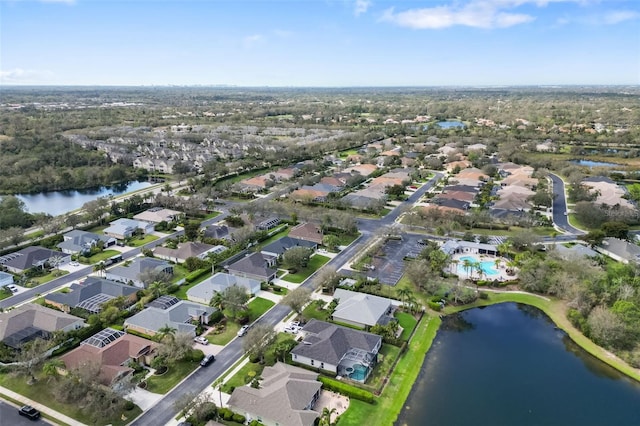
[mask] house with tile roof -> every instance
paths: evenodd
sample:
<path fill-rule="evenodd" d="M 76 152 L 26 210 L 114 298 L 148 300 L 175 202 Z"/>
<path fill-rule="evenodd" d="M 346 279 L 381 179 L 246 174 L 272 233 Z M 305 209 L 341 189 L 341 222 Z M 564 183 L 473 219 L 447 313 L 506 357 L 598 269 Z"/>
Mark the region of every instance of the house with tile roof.
<path fill-rule="evenodd" d="M 29 246 L 15 252 L 0 256 L 0 265 L 3 265 L 9 271 L 15 273 L 22 273 L 27 270 L 33 268 L 44 268 L 55 263 L 59 266 L 66 264 L 71 261 L 71 255 L 58 251 L 51 250 L 40 246 Z"/>
<path fill-rule="evenodd" d="M 238 286 L 246 290 L 249 295 L 256 294 L 261 290 L 261 281 L 259 280 L 237 276 L 225 273 L 217 273 L 187 290 L 187 298 L 191 301 L 208 305 L 215 294 L 220 293 L 232 286 Z"/>
<path fill-rule="evenodd" d="M 313 367 L 361 382 L 365 382 L 377 362 L 377 356 L 382 344 L 381 336 L 366 332 L 336 325 L 331 323 L 311 319 L 302 329 L 304 339 L 291 351 L 292 361 Z"/>
<path fill-rule="evenodd" d="M 133 330 L 151 337 L 158 333 L 159 330 L 166 326 L 176 329 L 176 333 L 184 333 L 195 337 L 196 333 L 196 323 L 207 324 L 211 316 L 216 310 L 215 308 L 192 302 L 178 299 L 168 296 L 163 304 L 161 300 L 154 305 L 150 305 L 138 313 L 126 319 L 124 323 L 125 330 Z"/>
<path fill-rule="evenodd" d="M 256 420 L 266 426 L 313 426 L 321 414 L 313 409 L 319 397 L 322 385 L 317 379 L 319 374 L 283 363 L 278 362 L 273 366 L 266 366 L 261 374 L 260 384 L 257 388 L 247 385 L 235 388 L 228 402 L 228 406 L 235 412 L 242 414 L 249 422 Z"/>
<path fill-rule="evenodd" d="M 161 222 L 173 222 L 179 219 L 183 215 L 180 211 L 158 207 L 154 207 L 133 216 L 133 219 L 150 223 L 157 224 Z"/>
<path fill-rule="evenodd" d="M 27 303 L 5 312 L 0 313 L 0 340 L 8 346 L 16 349 L 28 342 L 37 338 L 42 338 L 46 339 L 50 338 L 55 331 L 61 331 L 66 332 L 79 329 L 85 326 L 85 320 L 78 317 L 33 303 Z"/>
<path fill-rule="evenodd" d="M 332 320 L 342 323 L 366 329 L 377 324 L 381 325 L 385 325 L 394 320 L 393 315 L 395 308 L 391 299 L 369 294 L 361 293 L 343 289 L 336 289 L 334 293 L 333 298 L 339 302 L 332 315 Z"/>
<path fill-rule="evenodd" d="M 137 294 L 139 288 L 98 277 L 93 276 L 89 276 L 81 283 L 75 283 L 70 286 L 68 293 L 55 292 L 49 293 L 44 296 L 45 303 L 56 307 L 65 312 L 69 312 L 73 308 L 82 308 L 89 312 L 94 314 L 98 313 L 102 310 L 102 306 L 109 301 L 118 297 L 123 297 L 126 301 L 125 305 L 129 306 L 137 301 Z"/>
<path fill-rule="evenodd" d="M 146 234 L 154 231 L 154 226 L 152 223 L 125 218 L 120 218 L 110 223 L 110 226 L 103 230 L 103 234 L 120 240 L 132 237 L 138 229 L 141 233 Z"/>
<path fill-rule="evenodd" d="M 127 266 L 123 265 L 116 266 L 107 270 L 106 269 L 105 278 L 114 281 L 121 282 L 127 284 L 131 283 L 133 285 L 139 288 L 145 288 L 145 284 L 140 278 L 145 271 L 150 271 L 161 272 L 169 275 L 173 275 L 173 265 L 164 260 L 146 257 L 137 257 L 129 264 Z"/>
<path fill-rule="evenodd" d="M 261 249 L 261 253 L 267 256 L 279 258 L 281 256 L 288 250 L 297 247 L 301 247 L 313 250 L 317 249 L 317 243 L 310 241 L 293 238 L 289 236 L 285 236 L 265 246 Z"/>
<path fill-rule="evenodd" d="M 155 257 L 177 263 L 182 263 L 192 256 L 200 259 L 206 259 L 209 254 L 218 254 L 229 249 L 225 246 L 219 245 L 213 245 L 197 242 L 188 241 L 190 242 L 179 243 L 176 249 L 165 247 L 156 247 L 153 251 Z"/>
<path fill-rule="evenodd" d="M 64 234 L 63 235 L 63 241 L 56 246 L 65 254 L 88 254 L 92 248 L 102 242 L 104 248 L 114 245 L 117 241 L 115 238 L 104 235 L 100 235 L 80 230 L 73 230 Z"/>
<path fill-rule="evenodd" d="M 297 225 L 291 229 L 288 235 L 289 237 L 307 241 L 313 242 L 319 245 L 322 244 L 323 238 L 323 233 L 321 227 L 315 224 L 311 223 L 302 223 Z"/>
<path fill-rule="evenodd" d="M 159 344 L 147 339 L 110 328 L 107 328 L 81 342 L 79 347 L 67 353 L 60 358 L 64 364 L 66 370 L 79 369 L 92 364 L 99 366 L 99 381 L 106 386 L 110 386 L 135 371 L 128 365 L 131 361 L 137 364 L 149 365 L 155 357 Z"/>
<path fill-rule="evenodd" d="M 276 257 L 265 255 L 262 253 L 253 253 L 226 267 L 229 273 L 236 276 L 254 279 L 263 282 L 271 282 L 276 276 L 276 269 L 273 269 L 276 262 Z"/>

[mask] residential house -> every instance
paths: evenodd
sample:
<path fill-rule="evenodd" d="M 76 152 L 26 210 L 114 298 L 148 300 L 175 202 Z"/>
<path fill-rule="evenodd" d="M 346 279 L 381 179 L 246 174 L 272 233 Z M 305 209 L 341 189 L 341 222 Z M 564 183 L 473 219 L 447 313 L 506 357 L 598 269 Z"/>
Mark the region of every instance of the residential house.
<path fill-rule="evenodd" d="M 321 245 L 323 241 L 323 233 L 321 227 L 315 224 L 311 223 L 301 223 L 290 230 L 288 236 L 292 238 L 313 242 L 319 245 Z"/>
<path fill-rule="evenodd" d="M 276 270 L 271 268 L 275 266 L 276 258 L 271 256 L 267 256 L 262 253 L 253 253 L 228 266 L 227 269 L 230 274 L 241 277 L 249 278 L 270 283 L 276 276 Z"/>
<path fill-rule="evenodd" d="M 154 228 L 154 224 L 147 222 L 124 218 L 120 218 L 110 223 L 110 226 L 103 231 L 105 235 L 121 240 L 129 238 L 134 235 L 135 232 L 139 230 L 143 234 L 153 232 Z"/>
<path fill-rule="evenodd" d="M 627 196 L 627 191 L 625 187 L 619 185 L 609 178 L 601 176 L 594 176 L 583 179 L 582 184 L 588 187 L 597 194 L 596 200 L 594 202 L 597 204 L 603 204 L 609 206 L 613 206 L 618 205 L 623 208 L 634 209 L 636 208 L 635 204 L 629 200 L 623 197 Z"/>
<path fill-rule="evenodd" d="M 459 254 L 483 254 L 497 256 L 498 251 L 495 245 L 464 241 L 454 240 L 448 240 L 439 248 L 448 255 Z"/>
<path fill-rule="evenodd" d="M 268 173 L 268 176 L 277 182 L 289 180 L 296 176 L 297 170 L 293 168 L 284 168 L 277 170 L 278 171 Z"/>
<path fill-rule="evenodd" d="M 353 166 L 342 171 L 344 172 L 354 174 L 352 173 L 357 173 L 365 177 L 367 177 L 377 170 L 379 168 L 375 165 L 371 164 L 362 164 L 354 166 Z"/>
<path fill-rule="evenodd" d="M 618 261 L 625 263 L 640 263 L 640 248 L 638 245 L 616 238 L 605 238 L 603 242 L 600 246 L 594 247 L 597 251 L 606 255 Z"/>
<path fill-rule="evenodd" d="M 139 278 L 143 273 L 147 271 L 161 272 L 169 275 L 173 275 L 173 266 L 166 261 L 158 259 L 146 257 L 137 257 L 127 266 L 122 265 L 111 268 L 106 271 L 105 278 L 111 280 L 133 285 L 140 288 L 145 288 L 145 283 Z"/>
<path fill-rule="evenodd" d="M 258 293 L 261 289 L 261 281 L 254 279 L 222 273 L 217 273 L 187 290 L 187 298 L 191 301 L 208 305 L 215 294 L 222 292 L 228 288 L 235 285 L 244 288 L 250 295 Z"/>
<path fill-rule="evenodd" d="M 147 339 L 110 328 L 107 328 L 81 342 L 79 347 L 67 353 L 60 358 L 64 364 L 66 370 L 81 369 L 91 364 L 99 366 L 99 381 L 106 386 L 111 386 L 124 377 L 134 372 L 133 368 L 129 367 L 130 362 L 143 365 L 149 365 L 155 357 L 158 344 Z"/>
<path fill-rule="evenodd" d="M 165 173 L 169 174 L 173 173 L 173 168 L 175 164 L 175 160 L 161 159 L 152 158 L 144 157 L 139 157 L 134 160 L 133 165 L 134 168 L 141 168 L 153 172 Z"/>
<path fill-rule="evenodd" d="M 282 256 L 286 251 L 295 247 L 301 247 L 308 248 L 314 250 L 317 248 L 317 243 L 305 240 L 296 239 L 289 236 L 285 236 L 265 246 L 261 249 L 261 253 L 265 255 L 278 258 Z"/>
<path fill-rule="evenodd" d="M 439 197 L 432 200 L 433 204 L 435 204 L 439 206 L 457 210 L 465 214 L 469 209 L 471 203 L 465 201 L 452 199 L 440 198 Z"/>
<path fill-rule="evenodd" d="M 92 248 L 102 242 L 104 248 L 116 244 L 117 240 L 114 238 L 104 235 L 100 235 L 80 230 L 73 230 L 63 235 L 63 241 L 56 246 L 65 254 L 82 254 L 80 255 L 88 254 Z"/>
<path fill-rule="evenodd" d="M 377 362 L 377 356 L 382 344 L 382 337 L 374 334 L 312 319 L 303 328 L 304 340 L 297 345 L 291 352 L 293 362 L 306 365 L 326 371 L 360 382 L 365 382 Z"/>
<path fill-rule="evenodd" d="M 209 254 L 218 253 L 218 252 L 227 250 L 227 247 L 219 245 L 215 246 L 197 242 L 185 242 L 183 243 L 179 243 L 176 249 L 172 249 L 167 247 L 156 247 L 153 251 L 155 257 L 179 263 L 185 262 L 187 258 L 194 257 L 205 260 Z"/>
<path fill-rule="evenodd" d="M 255 420 L 266 426 L 313 426 L 321 414 L 313 409 L 320 395 L 322 384 L 317 380 L 318 374 L 284 363 L 278 362 L 273 366 L 266 366 L 260 376 L 260 384 L 257 388 L 247 385 L 235 388 L 228 402 L 229 408 L 245 417 L 248 423 Z"/>
<path fill-rule="evenodd" d="M 231 237 L 229 229 L 226 225 L 210 225 L 205 228 L 203 232 L 203 236 L 209 238 L 218 239 L 231 240 Z"/>
<path fill-rule="evenodd" d="M 395 309 L 391 299 L 369 294 L 362 293 L 341 289 L 336 289 L 332 298 L 339 301 L 332 315 L 332 320 L 365 329 L 377 324 L 384 325 L 396 320 L 392 317 Z"/>
<path fill-rule="evenodd" d="M 169 296 L 161 296 L 154 305 L 150 305 L 143 310 L 133 316 L 126 319 L 124 325 L 126 330 L 132 330 L 148 336 L 154 336 L 158 331 L 166 326 L 172 328 L 178 333 L 185 333 L 195 337 L 196 333 L 196 324 L 207 324 L 210 320 L 211 316 L 217 309 L 197 303 L 177 299 Z"/>
<path fill-rule="evenodd" d="M 460 170 L 468 168 L 472 166 L 471 162 L 467 160 L 461 160 L 459 161 L 453 161 L 449 163 L 447 163 L 445 167 L 447 172 L 451 173 L 455 170 Z"/>
<path fill-rule="evenodd" d="M 274 228 L 280 224 L 281 220 L 277 217 L 273 217 L 266 219 L 259 222 L 255 227 L 259 230 L 269 230 Z"/>
<path fill-rule="evenodd" d="M 556 252 L 564 259 L 569 260 L 585 258 L 591 258 L 599 256 L 598 252 L 582 244 L 577 244 L 567 247 L 562 244 L 554 244 L 553 246 Z"/>
<path fill-rule="evenodd" d="M 181 212 L 175 210 L 158 207 L 154 207 L 133 216 L 134 220 L 142 221 L 154 224 L 157 224 L 161 222 L 173 222 L 178 220 L 182 216 Z"/>
<path fill-rule="evenodd" d="M 297 202 L 307 203 L 312 202 L 325 202 L 329 193 L 328 191 L 323 191 L 306 188 L 302 188 L 292 191 L 288 196 L 293 200 Z"/>
<path fill-rule="evenodd" d="M 0 287 L 6 286 L 14 283 L 14 276 L 11 274 L 4 272 L 0 271 Z"/>
<path fill-rule="evenodd" d="M 339 178 L 335 176 L 325 176 L 323 177 L 322 177 L 319 183 L 326 185 L 329 185 L 335 188 L 339 189 L 343 188 L 346 183 L 346 179 L 344 178 Z"/>
<path fill-rule="evenodd" d="M 28 303 L 4 312 L 0 313 L 0 340 L 8 346 L 16 349 L 28 342 L 37 338 L 49 339 L 54 332 L 59 331 L 66 332 L 82 328 L 85 324 L 84 319 L 77 317 L 33 303 Z"/>
<path fill-rule="evenodd" d="M 267 189 L 269 185 L 272 181 L 266 176 L 256 176 L 251 178 L 245 179 L 239 182 L 240 186 L 244 192 L 259 192 Z"/>
<path fill-rule="evenodd" d="M 109 301 L 118 297 L 123 297 L 126 301 L 125 305 L 129 306 L 137 301 L 137 296 L 138 288 L 124 284 L 93 276 L 89 276 L 80 284 L 74 283 L 69 288 L 69 293 L 53 292 L 44 296 L 45 303 L 56 307 L 65 312 L 70 312 L 71 308 L 82 308 L 93 314 L 98 313 L 102 310 L 102 306 Z"/>
<path fill-rule="evenodd" d="M 58 266 L 66 264 L 71 261 L 71 255 L 37 246 L 29 246 L 18 251 L 0 256 L 0 265 L 5 266 L 8 271 L 15 273 L 21 273 L 32 268 L 44 268 L 48 266 Z"/>
<path fill-rule="evenodd" d="M 457 191 L 452 191 L 446 190 L 437 196 L 438 199 L 452 199 L 456 200 L 465 201 L 471 203 L 475 200 L 476 194 L 471 192 Z"/>

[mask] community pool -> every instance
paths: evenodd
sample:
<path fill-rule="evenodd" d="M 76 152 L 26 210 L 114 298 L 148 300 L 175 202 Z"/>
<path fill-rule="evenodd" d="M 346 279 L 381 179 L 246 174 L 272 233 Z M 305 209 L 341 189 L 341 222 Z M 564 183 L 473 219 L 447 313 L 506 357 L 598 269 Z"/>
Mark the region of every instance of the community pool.
<path fill-rule="evenodd" d="M 493 276 L 499 274 L 494 261 L 483 261 L 473 256 L 461 256 L 458 260 L 457 272 L 459 276 L 463 276 L 467 275 L 472 276 L 477 273 L 473 267 L 464 267 L 467 260 L 471 266 L 476 263 L 479 263 L 484 275 L 487 276 Z"/>

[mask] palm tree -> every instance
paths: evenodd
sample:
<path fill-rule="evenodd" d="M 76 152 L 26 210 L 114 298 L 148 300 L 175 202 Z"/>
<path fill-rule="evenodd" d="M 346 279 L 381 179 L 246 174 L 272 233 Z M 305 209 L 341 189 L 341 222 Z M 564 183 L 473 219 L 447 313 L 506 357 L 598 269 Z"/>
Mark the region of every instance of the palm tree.
<path fill-rule="evenodd" d="M 219 292 L 216 292 L 214 296 L 212 298 L 209 305 L 217 309 L 221 312 L 224 310 L 225 306 L 224 299 L 223 295 Z"/>
<path fill-rule="evenodd" d="M 494 263 L 495 263 L 496 270 L 497 269 L 501 268 L 500 267 L 500 263 L 501 265 L 502 261 L 500 258 L 496 258 Z"/>
<path fill-rule="evenodd" d="M 56 380 L 60 376 L 59 369 L 66 367 L 64 363 L 60 358 L 56 358 L 49 361 L 44 364 L 42 370 L 45 376 L 48 377 L 48 383 L 52 378 Z"/>
<path fill-rule="evenodd" d="M 157 330 L 159 331 L 156 333 L 156 337 L 159 342 L 166 340 L 164 339 L 168 337 L 172 340 L 176 339 L 175 338 L 175 334 L 177 330 L 167 324 L 161 328 Z"/>
<path fill-rule="evenodd" d="M 151 285 L 150 283 L 148 290 L 151 295 L 155 298 L 157 298 L 166 293 L 166 285 L 162 282 L 158 281 L 154 281 Z"/>
<path fill-rule="evenodd" d="M 98 275 L 100 275 L 103 273 L 105 273 L 106 269 L 104 262 L 99 262 L 98 264 L 94 265 L 94 269 L 93 267 L 94 272 L 98 272 Z"/>
<path fill-rule="evenodd" d="M 458 268 L 457 270 L 458 264 L 461 262 L 457 259 L 453 259 L 452 261 L 451 259 L 450 265 L 453 265 L 454 267 L 453 273 L 457 273 Z"/>
<path fill-rule="evenodd" d="M 398 287 L 396 290 L 397 295 L 400 297 L 404 305 L 407 298 L 409 296 L 413 294 L 412 290 L 409 287 L 405 286 L 403 287 Z"/>
<path fill-rule="evenodd" d="M 331 421 L 331 419 L 332 415 L 336 412 L 336 408 L 331 408 L 330 410 L 326 407 L 324 407 L 318 424 L 320 426 L 333 426 L 337 423 Z"/>
<path fill-rule="evenodd" d="M 470 278 L 470 273 L 472 266 L 472 262 L 468 259 L 464 259 L 463 262 L 463 266 L 465 271 L 467 272 L 468 278 Z"/>
<path fill-rule="evenodd" d="M 410 294 L 407 298 L 407 300 L 406 300 L 409 307 L 410 312 L 413 314 L 417 311 L 418 303 L 416 296 L 414 294 Z"/>

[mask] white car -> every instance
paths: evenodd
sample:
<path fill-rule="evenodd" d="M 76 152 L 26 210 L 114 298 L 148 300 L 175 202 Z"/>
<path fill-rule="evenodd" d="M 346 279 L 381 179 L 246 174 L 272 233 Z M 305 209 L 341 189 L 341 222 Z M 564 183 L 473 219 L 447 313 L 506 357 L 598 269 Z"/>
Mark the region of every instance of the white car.
<path fill-rule="evenodd" d="M 208 345 L 209 343 L 207 339 L 205 337 L 201 336 L 198 336 L 194 338 L 194 341 L 203 345 Z"/>
<path fill-rule="evenodd" d="M 296 334 L 298 333 L 300 329 L 297 327 L 288 326 L 283 329 L 283 330 L 285 333 Z"/>
<path fill-rule="evenodd" d="M 8 285 L 7 287 L 12 293 L 16 293 L 18 292 L 18 288 L 14 285 Z"/>
<path fill-rule="evenodd" d="M 247 332 L 249 328 L 249 325 L 243 325 L 237 333 L 237 336 L 240 337 L 244 336 Z"/>

